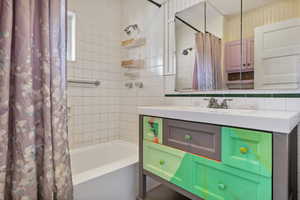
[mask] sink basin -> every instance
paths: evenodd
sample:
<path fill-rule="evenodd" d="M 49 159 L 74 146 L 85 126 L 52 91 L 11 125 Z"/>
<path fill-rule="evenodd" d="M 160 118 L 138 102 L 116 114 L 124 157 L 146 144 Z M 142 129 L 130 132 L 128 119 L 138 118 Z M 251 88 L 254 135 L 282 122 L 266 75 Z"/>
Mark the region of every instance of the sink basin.
<path fill-rule="evenodd" d="M 161 108 L 172 110 L 183 110 L 193 112 L 209 113 L 224 114 L 231 114 L 235 115 L 240 114 L 254 114 L 258 112 L 257 110 L 253 110 L 239 109 L 223 109 L 205 108 L 193 106 L 167 106 Z"/>

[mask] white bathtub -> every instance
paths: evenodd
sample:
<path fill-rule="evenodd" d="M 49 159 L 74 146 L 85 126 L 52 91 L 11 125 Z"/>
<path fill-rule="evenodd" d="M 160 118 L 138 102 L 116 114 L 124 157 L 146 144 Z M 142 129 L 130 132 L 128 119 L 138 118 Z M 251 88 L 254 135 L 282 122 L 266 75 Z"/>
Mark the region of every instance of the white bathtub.
<path fill-rule="evenodd" d="M 78 149 L 71 151 L 71 160 L 73 176 L 74 190 L 74 196 L 75 200 L 134 200 L 137 192 L 137 173 L 138 151 L 137 145 L 118 140 L 112 142 Z"/>

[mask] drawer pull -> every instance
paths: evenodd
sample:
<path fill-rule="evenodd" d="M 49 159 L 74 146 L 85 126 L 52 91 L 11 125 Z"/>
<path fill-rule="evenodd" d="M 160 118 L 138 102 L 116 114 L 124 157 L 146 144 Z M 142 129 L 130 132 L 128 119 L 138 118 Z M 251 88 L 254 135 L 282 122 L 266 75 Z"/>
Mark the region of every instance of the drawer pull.
<path fill-rule="evenodd" d="M 243 154 L 249 153 L 247 152 L 249 151 L 248 148 L 244 147 L 240 147 L 240 152 Z"/>
<path fill-rule="evenodd" d="M 164 165 L 165 163 L 165 161 L 164 160 L 160 160 L 159 163 L 160 165 Z"/>
<path fill-rule="evenodd" d="M 185 135 L 185 140 L 191 140 L 193 138 L 189 135 Z"/>
<path fill-rule="evenodd" d="M 223 184 L 219 184 L 218 186 L 219 190 L 225 190 L 226 186 Z"/>

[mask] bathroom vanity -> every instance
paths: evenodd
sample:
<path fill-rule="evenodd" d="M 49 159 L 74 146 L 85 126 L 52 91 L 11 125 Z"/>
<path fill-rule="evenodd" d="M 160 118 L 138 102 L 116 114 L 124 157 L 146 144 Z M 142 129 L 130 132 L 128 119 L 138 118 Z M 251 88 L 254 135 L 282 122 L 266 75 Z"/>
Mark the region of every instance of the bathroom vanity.
<path fill-rule="evenodd" d="M 188 107 L 139 107 L 140 117 L 140 146 L 139 191 L 138 200 L 147 199 L 146 178 L 150 177 L 165 186 L 191 199 L 200 200 L 284 200 L 297 199 L 297 125 L 299 121 L 299 113 L 295 112 L 264 111 L 246 110 L 229 110 Z"/>

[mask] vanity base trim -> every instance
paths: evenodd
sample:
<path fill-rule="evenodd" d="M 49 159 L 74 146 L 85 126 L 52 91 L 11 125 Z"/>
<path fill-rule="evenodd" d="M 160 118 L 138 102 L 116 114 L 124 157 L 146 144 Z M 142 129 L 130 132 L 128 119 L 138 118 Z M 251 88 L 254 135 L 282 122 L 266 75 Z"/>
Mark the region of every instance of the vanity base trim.
<path fill-rule="evenodd" d="M 147 197 L 144 199 L 137 198 L 139 199 L 137 200 L 190 200 L 190 199 L 171 189 L 162 184 L 161 184 L 147 192 Z"/>
<path fill-rule="evenodd" d="M 183 189 L 179 187 L 174 184 L 170 183 L 169 181 L 165 180 L 158 176 L 146 170 L 143 170 L 144 177 L 145 177 L 144 181 L 146 182 L 146 176 L 148 176 L 152 178 L 154 180 L 175 191 L 193 200 L 205 200 Z M 137 197 L 139 198 L 136 199 L 140 200 L 144 200 L 144 198 Z"/>

